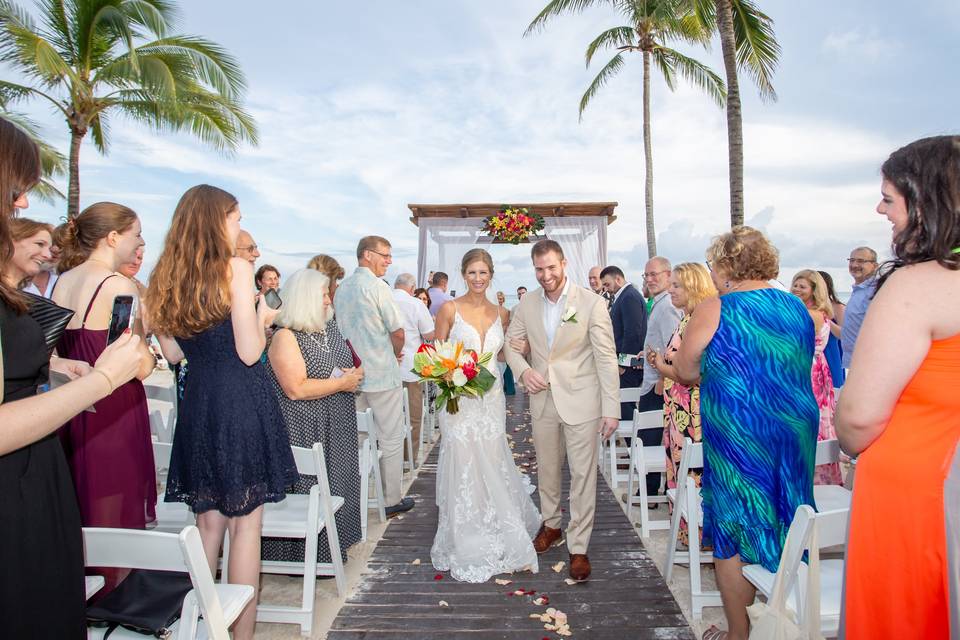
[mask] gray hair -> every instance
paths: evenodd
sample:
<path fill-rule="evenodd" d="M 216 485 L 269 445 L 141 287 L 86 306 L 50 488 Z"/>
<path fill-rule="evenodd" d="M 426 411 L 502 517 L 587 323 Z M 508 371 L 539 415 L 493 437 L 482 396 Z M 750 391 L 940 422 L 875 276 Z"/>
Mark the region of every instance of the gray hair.
<path fill-rule="evenodd" d="M 400 287 L 409 288 L 416 288 L 416 279 L 412 274 L 408 273 L 400 273 L 396 278 L 394 284 L 394 288 L 402 288 Z"/>
<path fill-rule="evenodd" d="M 323 332 L 333 313 L 332 305 L 324 305 L 324 299 L 329 290 L 329 280 L 327 276 L 313 269 L 305 268 L 297 271 L 288 278 L 280 294 L 283 303 L 275 320 L 277 325 L 294 330 L 314 333 Z"/>
<path fill-rule="evenodd" d="M 862 252 L 866 252 L 870 257 L 873 262 L 877 262 L 878 256 L 877 252 L 873 249 L 869 247 L 865 246 L 861 246 L 854 249 L 851 253 Z"/>

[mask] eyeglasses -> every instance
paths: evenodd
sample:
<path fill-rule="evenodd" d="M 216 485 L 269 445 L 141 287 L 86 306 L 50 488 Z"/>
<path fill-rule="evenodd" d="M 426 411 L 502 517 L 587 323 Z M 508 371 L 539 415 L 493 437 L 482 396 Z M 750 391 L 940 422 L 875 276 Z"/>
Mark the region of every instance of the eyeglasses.
<path fill-rule="evenodd" d="M 368 251 L 372 252 L 386 259 L 392 260 L 392 254 L 388 253 L 382 253 L 378 251 L 372 249 L 368 249 Z"/>
<path fill-rule="evenodd" d="M 258 249 L 258 245 L 254 244 L 247 246 L 240 246 L 236 247 L 237 251 L 250 251 L 252 252 L 257 250 Z"/>
<path fill-rule="evenodd" d="M 856 265 L 861 266 L 865 264 L 874 264 L 877 262 L 874 260 L 854 258 L 848 258 L 848 263 L 852 265 Z"/>
<path fill-rule="evenodd" d="M 650 279 L 654 278 L 660 274 L 665 273 L 669 273 L 671 270 L 660 270 L 662 271 L 648 272 L 644 272 L 642 275 L 644 279 Z"/>

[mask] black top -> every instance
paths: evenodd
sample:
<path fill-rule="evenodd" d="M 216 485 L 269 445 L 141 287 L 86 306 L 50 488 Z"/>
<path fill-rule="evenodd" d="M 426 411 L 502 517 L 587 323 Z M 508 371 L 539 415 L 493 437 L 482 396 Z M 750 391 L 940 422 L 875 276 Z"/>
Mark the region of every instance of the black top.
<path fill-rule="evenodd" d="M 0 332 L 4 361 L 4 394 L 1 402 L 8 402 L 36 395 L 38 386 L 46 383 L 49 377 L 48 362 L 42 331 L 39 324 L 26 312 L 20 314 L 5 304 L 0 304 Z"/>

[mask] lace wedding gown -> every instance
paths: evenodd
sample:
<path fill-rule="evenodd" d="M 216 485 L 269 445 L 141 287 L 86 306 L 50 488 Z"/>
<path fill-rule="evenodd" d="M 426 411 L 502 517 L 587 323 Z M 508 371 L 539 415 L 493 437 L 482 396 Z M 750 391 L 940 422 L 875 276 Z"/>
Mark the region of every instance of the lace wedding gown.
<path fill-rule="evenodd" d="M 505 402 L 501 379 L 494 361 L 487 367 L 496 378 L 494 386 L 481 398 L 460 398 L 458 414 L 440 413 L 441 443 L 437 474 L 437 504 L 439 508 L 439 525 L 430 555 L 435 569 L 449 572 L 456 580 L 475 583 L 484 582 L 497 574 L 528 569 L 536 573 L 539 563 L 531 541 L 540 526 L 540 515 L 529 495 L 529 480 L 518 471 L 507 442 L 505 427 Z M 498 354 L 504 342 L 504 333 L 499 319 L 489 328 L 482 342 L 477 330 L 457 313 L 448 340 L 463 342 L 466 347 L 481 353 L 487 351 Z"/>

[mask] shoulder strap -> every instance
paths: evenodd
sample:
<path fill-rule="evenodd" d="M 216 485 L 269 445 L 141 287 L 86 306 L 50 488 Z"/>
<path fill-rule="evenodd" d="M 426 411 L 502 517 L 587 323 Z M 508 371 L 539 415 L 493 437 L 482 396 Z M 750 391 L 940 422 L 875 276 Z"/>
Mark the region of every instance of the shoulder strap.
<path fill-rule="evenodd" d="M 113 277 L 117 276 L 117 274 L 111 274 L 102 280 L 97 287 L 94 292 L 87 306 L 86 310 L 82 319 L 81 328 L 85 327 L 86 321 L 94 303 L 101 289 L 107 280 Z"/>

